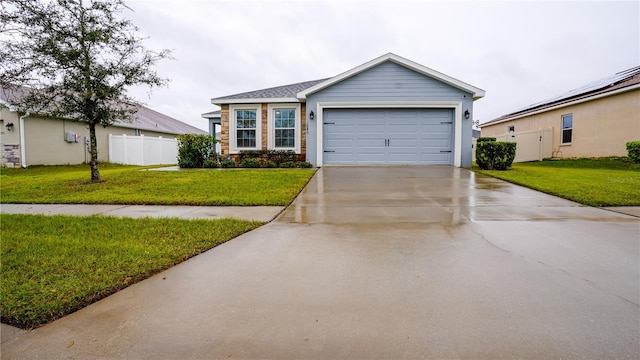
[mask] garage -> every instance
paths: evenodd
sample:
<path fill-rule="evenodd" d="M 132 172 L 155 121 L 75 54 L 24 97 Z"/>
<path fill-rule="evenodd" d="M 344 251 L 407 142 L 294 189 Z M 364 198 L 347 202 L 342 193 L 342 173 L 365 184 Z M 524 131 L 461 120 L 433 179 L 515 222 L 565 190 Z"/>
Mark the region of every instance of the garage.
<path fill-rule="evenodd" d="M 339 165 L 441 165 L 459 167 L 470 167 L 472 163 L 473 102 L 485 96 L 484 90 L 402 57 L 388 53 L 332 77 L 273 87 L 212 99 L 212 103 L 220 106 L 221 142 L 221 154 L 236 161 L 244 150 L 292 151 L 316 167 Z M 293 115 L 284 122 L 278 116 L 277 110 L 284 110 Z M 250 117 L 249 121 L 243 118 L 247 113 Z"/>
<path fill-rule="evenodd" d="M 325 109 L 323 117 L 323 163 L 327 165 L 452 165 L 454 149 L 454 109 L 427 108 L 377 109 L 344 109 Z"/>

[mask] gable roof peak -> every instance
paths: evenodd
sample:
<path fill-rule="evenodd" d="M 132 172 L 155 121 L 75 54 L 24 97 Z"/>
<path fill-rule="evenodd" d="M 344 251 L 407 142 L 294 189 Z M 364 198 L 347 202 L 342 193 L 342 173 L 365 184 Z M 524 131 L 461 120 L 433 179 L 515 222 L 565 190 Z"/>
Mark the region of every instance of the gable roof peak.
<path fill-rule="evenodd" d="M 393 53 L 389 52 L 352 69 L 344 72 L 340 74 L 301 91 L 297 95 L 297 99 L 304 100 L 309 95 L 370 69 L 384 62 L 390 61 L 426 76 L 430 77 L 472 94 L 474 100 L 484 97 L 485 91 L 476 87 L 417 63 L 397 55 Z"/>

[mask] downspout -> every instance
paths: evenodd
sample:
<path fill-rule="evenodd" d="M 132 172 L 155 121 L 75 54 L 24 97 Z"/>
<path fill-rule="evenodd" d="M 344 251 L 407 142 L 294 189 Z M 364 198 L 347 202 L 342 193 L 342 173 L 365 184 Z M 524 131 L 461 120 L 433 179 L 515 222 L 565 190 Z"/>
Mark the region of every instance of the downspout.
<path fill-rule="evenodd" d="M 19 119 L 20 151 L 21 165 L 23 168 L 27 168 L 26 157 L 26 152 L 24 123 L 24 119 L 30 115 L 30 111 L 19 117 Z"/>

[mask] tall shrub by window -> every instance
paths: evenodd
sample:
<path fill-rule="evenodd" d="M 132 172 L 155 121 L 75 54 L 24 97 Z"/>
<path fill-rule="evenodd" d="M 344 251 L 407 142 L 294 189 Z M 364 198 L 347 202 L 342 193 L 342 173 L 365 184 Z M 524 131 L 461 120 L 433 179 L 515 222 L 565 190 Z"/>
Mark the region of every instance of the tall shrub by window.
<path fill-rule="evenodd" d="M 216 156 L 214 150 L 216 140 L 211 135 L 189 134 L 177 135 L 178 145 L 178 158 L 177 156 L 178 165 L 182 168 L 203 168 L 207 162 L 208 167 L 213 167 L 211 163 L 212 161 L 217 162 Z"/>

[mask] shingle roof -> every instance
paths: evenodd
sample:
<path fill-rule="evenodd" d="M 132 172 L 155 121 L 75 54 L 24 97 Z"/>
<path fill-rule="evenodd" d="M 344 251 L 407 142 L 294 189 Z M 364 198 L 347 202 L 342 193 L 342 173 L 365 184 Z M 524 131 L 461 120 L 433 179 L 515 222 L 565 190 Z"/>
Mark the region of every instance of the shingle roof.
<path fill-rule="evenodd" d="M 214 111 L 213 111 L 201 114 L 201 117 L 209 119 L 210 118 L 220 118 L 221 116 L 221 110 L 216 110 Z"/>
<path fill-rule="evenodd" d="M 119 122 L 113 125 L 128 128 L 132 128 L 151 131 L 160 132 L 171 134 L 183 134 L 187 133 L 202 134 L 206 134 L 207 132 L 151 109 L 139 104 L 137 106 L 138 110 L 134 117 L 132 122 Z M 19 88 L 15 90 L 8 90 L 0 87 L 0 103 L 8 107 L 19 104 L 28 88 Z"/>
<path fill-rule="evenodd" d="M 532 104 L 524 108 L 509 114 L 504 115 L 490 121 L 480 124 L 480 127 L 508 120 L 512 118 L 521 117 L 531 113 L 538 112 L 550 108 L 599 95 L 640 84 L 640 65 L 617 73 L 611 76 L 598 80 L 543 101 Z"/>
<path fill-rule="evenodd" d="M 116 125 L 123 127 L 135 128 L 145 130 L 175 134 L 207 134 L 207 132 L 195 127 L 163 114 L 144 106 L 140 105 L 132 123 L 119 123 Z"/>
<path fill-rule="evenodd" d="M 287 99 L 296 99 L 296 95 L 297 93 L 324 81 L 328 80 L 328 78 L 316 80 L 308 81 L 292 84 L 275 87 L 264 89 L 241 93 L 215 98 L 211 100 L 214 104 L 220 101 L 246 99 L 272 99 L 276 98 Z"/>

